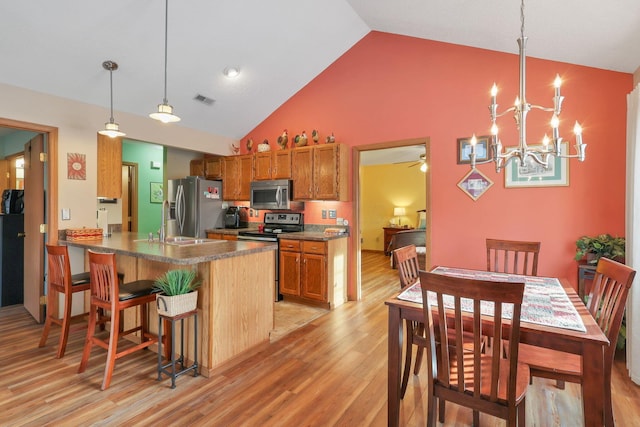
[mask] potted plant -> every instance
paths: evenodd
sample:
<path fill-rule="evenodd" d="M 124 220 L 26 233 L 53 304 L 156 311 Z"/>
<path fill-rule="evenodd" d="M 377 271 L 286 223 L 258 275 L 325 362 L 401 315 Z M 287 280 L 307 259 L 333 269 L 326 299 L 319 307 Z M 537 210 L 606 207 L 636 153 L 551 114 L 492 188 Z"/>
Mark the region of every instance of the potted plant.
<path fill-rule="evenodd" d="M 157 292 L 156 301 L 158 314 L 171 317 L 190 311 L 195 310 L 197 306 L 197 288 L 201 285 L 201 281 L 196 278 L 196 272 L 193 270 L 176 269 L 169 270 L 155 280 L 154 287 Z"/>
<path fill-rule="evenodd" d="M 575 260 L 578 261 L 586 257 L 588 264 L 595 265 L 601 257 L 613 259 L 621 262 L 625 256 L 625 237 L 614 237 L 608 234 L 601 234 L 595 237 L 585 236 L 580 237 L 576 242 L 576 251 Z"/>

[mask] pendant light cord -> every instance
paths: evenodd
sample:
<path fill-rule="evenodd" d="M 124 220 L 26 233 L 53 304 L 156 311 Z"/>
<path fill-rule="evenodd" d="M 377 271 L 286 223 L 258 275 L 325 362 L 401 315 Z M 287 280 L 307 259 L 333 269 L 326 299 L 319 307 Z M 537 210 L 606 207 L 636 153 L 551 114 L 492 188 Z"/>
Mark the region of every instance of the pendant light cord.
<path fill-rule="evenodd" d="M 168 51 L 167 47 L 168 41 L 168 0 L 165 0 L 165 43 L 164 54 L 165 58 L 164 71 L 164 94 L 163 103 L 168 105 L 167 94 L 167 65 Z"/>
<path fill-rule="evenodd" d="M 112 68 L 110 68 L 110 116 L 110 123 L 114 123 L 113 110 L 113 87 Z"/>

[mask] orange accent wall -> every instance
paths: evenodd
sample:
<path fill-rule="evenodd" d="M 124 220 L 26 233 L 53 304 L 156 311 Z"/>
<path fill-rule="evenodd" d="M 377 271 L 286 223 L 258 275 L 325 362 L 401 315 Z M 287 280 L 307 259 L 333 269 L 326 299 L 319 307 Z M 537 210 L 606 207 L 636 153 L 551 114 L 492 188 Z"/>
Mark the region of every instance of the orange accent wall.
<path fill-rule="evenodd" d="M 372 31 L 279 108 L 246 136 L 258 141 L 268 138 L 274 150 L 277 136 L 286 128 L 290 137 L 305 130 L 319 129 L 322 139 L 333 131 L 337 141 L 353 146 L 429 136 L 431 143 L 431 187 L 426 190 L 431 196 L 432 264 L 485 268 L 485 237 L 542 241 L 538 274 L 565 277 L 576 283 L 575 241 L 580 235 L 606 233 L 624 236 L 626 105 L 626 96 L 632 89 L 633 74 L 616 72 L 532 58 L 527 59 L 527 100 L 533 104 L 552 106 L 552 82 L 557 72 L 563 79 L 562 93 L 565 97 L 560 126 L 561 135 L 573 145 L 573 125 L 576 120 L 582 124 L 584 142 L 588 144 L 586 162 L 569 161 L 569 187 L 557 187 L 508 189 L 504 187 L 504 173 L 497 174 L 491 164 L 478 167 L 496 184 L 475 202 L 455 185 L 468 171 L 468 165 L 456 165 L 456 138 L 489 133 L 489 89 L 497 82 L 499 111 L 509 108 L 518 94 L 518 55 L 509 54 Z M 533 110 L 528 117 L 529 144 L 539 143 L 548 128 L 549 114 Z M 500 119 L 502 141 L 507 146 L 517 144 L 517 132 L 511 116 Z M 307 203 L 306 223 L 321 223 L 319 210 L 328 203 Z M 352 202 L 335 203 L 339 216 L 352 220 Z M 518 52 L 514 34 L 513 51 Z"/>

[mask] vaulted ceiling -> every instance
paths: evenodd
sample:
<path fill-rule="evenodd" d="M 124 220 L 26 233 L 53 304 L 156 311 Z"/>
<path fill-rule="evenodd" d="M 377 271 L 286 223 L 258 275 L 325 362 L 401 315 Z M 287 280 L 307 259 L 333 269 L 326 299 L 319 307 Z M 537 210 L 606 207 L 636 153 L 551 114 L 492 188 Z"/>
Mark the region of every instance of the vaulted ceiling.
<path fill-rule="evenodd" d="M 169 4 L 168 35 L 167 99 L 182 119 L 179 125 L 233 138 L 242 137 L 372 30 L 399 34 L 517 54 L 517 39 L 520 33 L 520 3 L 516 0 L 246 0 L 242 1 L 170 0 Z M 109 73 L 100 65 L 107 59 L 117 62 L 120 68 L 112 74 L 115 116 L 122 111 L 144 116 L 152 112 L 163 101 L 165 1 L 161 0 L 112 0 L 108 1 L 33 0 L 4 2 L 0 10 L 0 82 L 109 108 Z M 640 4 L 635 0 L 535 0 L 525 5 L 525 32 L 529 39 L 527 52 L 530 56 L 630 73 L 640 67 Z M 224 77 L 223 70 L 228 67 L 239 67 L 241 72 L 235 80 Z M 195 99 L 198 95 L 214 100 L 210 106 Z"/>

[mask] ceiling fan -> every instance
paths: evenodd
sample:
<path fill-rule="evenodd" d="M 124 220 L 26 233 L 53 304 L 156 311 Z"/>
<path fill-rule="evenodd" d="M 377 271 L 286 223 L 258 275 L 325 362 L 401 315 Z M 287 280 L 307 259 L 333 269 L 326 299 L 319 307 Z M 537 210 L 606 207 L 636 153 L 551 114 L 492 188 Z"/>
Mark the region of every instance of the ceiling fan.
<path fill-rule="evenodd" d="M 427 168 L 426 159 L 426 154 L 421 154 L 419 157 L 419 161 L 416 162 L 408 166 L 409 167 L 414 167 L 420 165 L 420 169 L 422 172 L 426 172 Z"/>

